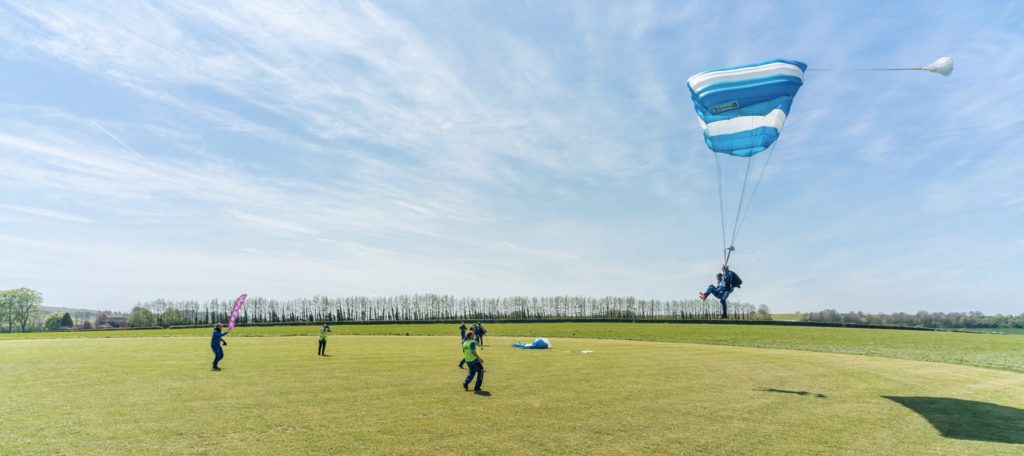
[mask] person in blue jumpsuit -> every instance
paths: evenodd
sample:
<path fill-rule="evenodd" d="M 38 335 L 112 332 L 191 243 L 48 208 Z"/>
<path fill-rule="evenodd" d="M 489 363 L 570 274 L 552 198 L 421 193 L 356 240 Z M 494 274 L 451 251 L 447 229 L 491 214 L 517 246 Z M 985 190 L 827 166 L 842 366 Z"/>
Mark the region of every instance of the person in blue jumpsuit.
<path fill-rule="evenodd" d="M 222 370 L 218 367 L 218 363 L 223 359 L 224 355 L 222 345 L 226 346 L 227 342 L 222 338 L 227 335 L 227 332 L 221 332 L 222 325 L 218 322 L 214 327 L 211 340 L 211 348 L 215 356 L 213 361 L 212 370 L 217 371 Z"/>
<path fill-rule="evenodd" d="M 467 327 L 463 321 L 459 327 L 460 331 L 460 344 L 464 343 L 466 340 Z M 464 356 L 458 365 L 460 369 L 464 369 L 464 365 L 466 364 L 466 360 Z"/>
<path fill-rule="evenodd" d="M 721 273 L 716 274 L 716 284 L 709 285 L 705 291 L 698 294 L 701 300 L 705 300 L 710 294 L 719 299 L 722 306 L 722 310 L 721 319 L 728 319 L 727 308 L 727 299 L 734 289 L 735 278 L 736 276 L 734 272 L 730 270 L 728 265 L 723 265 Z"/>
<path fill-rule="evenodd" d="M 469 372 L 463 383 L 464 389 L 468 391 L 469 384 L 476 375 L 476 381 L 474 391 L 481 391 L 484 374 L 483 361 L 477 352 L 477 344 L 473 337 L 474 333 L 470 330 L 467 334 L 467 338 L 463 343 L 463 354 L 469 368 Z"/>

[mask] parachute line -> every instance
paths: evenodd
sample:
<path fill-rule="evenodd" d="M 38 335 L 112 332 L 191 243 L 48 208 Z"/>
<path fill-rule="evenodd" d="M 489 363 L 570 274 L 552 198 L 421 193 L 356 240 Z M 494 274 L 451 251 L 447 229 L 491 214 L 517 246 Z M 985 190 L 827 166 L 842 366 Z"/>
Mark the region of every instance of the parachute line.
<path fill-rule="evenodd" d="M 753 201 L 762 182 L 774 152 L 777 142 L 772 144 L 767 154 L 765 163 L 761 170 L 761 172 L 754 186 L 747 204 L 748 210 L 744 212 L 741 218 L 739 218 L 734 231 L 735 233 L 732 243 L 734 244 L 737 237 L 749 213 L 749 208 Z"/>
<path fill-rule="evenodd" d="M 721 224 L 723 251 L 723 255 L 727 262 L 727 257 L 725 253 L 727 245 L 726 236 L 726 227 L 725 204 L 724 202 L 725 198 L 725 193 L 723 185 L 724 181 L 722 167 L 718 153 L 714 153 L 717 171 L 717 178 L 720 209 Z"/>
<path fill-rule="evenodd" d="M 807 68 L 807 71 L 927 71 L 945 76 L 949 76 L 954 71 L 954 63 L 952 57 L 940 57 L 928 65 L 921 67 L 891 68 Z"/>

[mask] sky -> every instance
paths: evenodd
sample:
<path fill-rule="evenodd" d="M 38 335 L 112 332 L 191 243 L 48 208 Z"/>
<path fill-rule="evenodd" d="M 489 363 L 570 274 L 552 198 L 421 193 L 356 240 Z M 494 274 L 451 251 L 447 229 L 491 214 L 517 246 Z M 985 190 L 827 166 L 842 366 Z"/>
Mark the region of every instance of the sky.
<path fill-rule="evenodd" d="M 1017 314 L 1024 311 L 1024 134 L 1024 5 L 1018 2 L 762 2 L 758 1 L 652 2 L 393 1 L 45 2 L 0 0 L 0 289 L 28 287 L 42 292 L 46 305 L 119 310 L 153 299 L 229 299 L 242 292 L 270 298 L 437 293 L 474 296 L 615 295 L 665 299 L 693 299 L 721 266 L 722 241 L 714 155 L 705 147 L 685 80 L 705 70 L 784 57 L 824 69 L 922 66 L 941 56 L 953 56 L 957 66 L 950 78 L 923 72 L 809 71 L 741 232 L 730 264 L 745 280 L 733 299 L 785 312 L 834 309 L 871 312 L 970 311 Z"/>

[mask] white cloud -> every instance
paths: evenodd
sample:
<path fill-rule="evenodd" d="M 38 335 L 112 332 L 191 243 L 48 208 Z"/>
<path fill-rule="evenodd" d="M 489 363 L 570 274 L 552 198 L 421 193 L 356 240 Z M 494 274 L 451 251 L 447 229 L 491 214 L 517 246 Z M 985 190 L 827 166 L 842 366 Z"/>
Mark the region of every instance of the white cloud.
<path fill-rule="evenodd" d="M 47 209 L 9 204 L 0 204 L 0 208 L 6 209 L 31 215 L 58 220 L 80 223 L 94 223 L 94 221 L 88 218 L 64 212 Z"/>

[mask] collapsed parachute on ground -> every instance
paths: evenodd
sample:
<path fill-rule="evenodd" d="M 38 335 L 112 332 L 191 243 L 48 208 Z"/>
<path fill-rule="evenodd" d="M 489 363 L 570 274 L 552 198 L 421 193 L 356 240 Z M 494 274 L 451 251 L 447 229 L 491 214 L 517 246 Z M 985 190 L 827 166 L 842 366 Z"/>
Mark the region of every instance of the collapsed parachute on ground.
<path fill-rule="evenodd" d="M 776 59 L 754 64 L 701 72 L 689 78 L 687 82 L 707 147 L 715 153 L 722 231 L 724 265 L 728 263 L 746 213 L 764 175 L 768 162 L 788 116 L 795 96 L 803 84 L 807 65 L 795 60 Z M 754 160 L 755 156 L 766 151 L 765 157 Z M 751 185 L 751 176 L 756 176 L 756 181 Z M 731 206 L 735 200 L 735 217 Z M 738 196 L 729 195 L 738 189 Z"/>
<path fill-rule="evenodd" d="M 529 344 L 525 344 L 517 342 L 512 344 L 513 347 L 523 349 L 546 349 L 550 348 L 550 343 L 548 339 L 544 338 L 537 338 Z"/>

